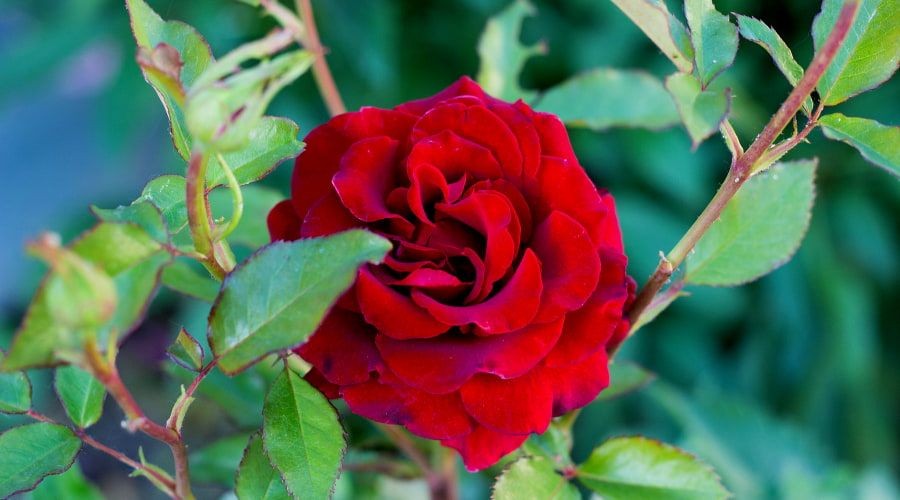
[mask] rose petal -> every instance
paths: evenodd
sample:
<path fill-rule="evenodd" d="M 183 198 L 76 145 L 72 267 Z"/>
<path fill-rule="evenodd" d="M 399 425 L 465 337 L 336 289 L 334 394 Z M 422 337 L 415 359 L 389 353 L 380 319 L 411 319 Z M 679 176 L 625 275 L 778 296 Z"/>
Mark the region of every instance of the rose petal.
<path fill-rule="evenodd" d="M 428 163 L 419 163 L 409 166 L 407 170 L 411 184 L 407 194 L 408 207 L 418 219 L 426 224 L 434 225 L 427 211 L 427 208 L 442 200 L 447 201 L 450 197 L 449 187 L 445 177 L 436 167 Z"/>
<path fill-rule="evenodd" d="M 376 336 L 376 345 L 391 372 L 404 382 L 430 393 L 446 393 L 456 390 L 477 373 L 488 373 L 503 378 L 520 377 L 541 362 L 556 343 L 562 331 L 563 321 L 559 321 L 538 325 L 532 324 L 518 331 L 502 335 L 478 336 L 463 334 L 447 334 L 432 339 L 414 340 L 396 340 L 382 335 Z"/>
<path fill-rule="evenodd" d="M 536 229 L 531 247 L 542 262 L 542 281 L 544 285 L 540 311 L 534 321 L 540 322 L 557 318 L 565 313 L 582 307 L 596 288 L 600 277 L 601 262 L 590 238 L 584 228 L 569 216 L 559 211 L 553 211 Z"/>
<path fill-rule="evenodd" d="M 506 455 L 518 448 L 528 437 L 528 435 L 508 435 L 495 432 L 482 426 L 476 426 L 474 431 L 464 436 L 440 441 L 443 445 L 455 449 L 459 452 L 467 470 L 471 472 L 476 472 L 493 465 Z"/>
<path fill-rule="evenodd" d="M 329 235 L 349 229 L 364 226 L 361 222 L 352 215 L 341 202 L 334 190 L 329 190 L 327 194 L 311 205 L 301 226 L 301 235 L 306 238 Z"/>
<path fill-rule="evenodd" d="M 574 165 L 578 164 L 568 133 L 564 124 L 556 115 L 540 112 L 533 112 L 531 118 L 541 142 L 541 154 L 545 156 L 559 157 Z M 517 107 L 522 110 L 522 106 L 517 103 Z"/>
<path fill-rule="evenodd" d="M 569 162 L 555 157 L 544 157 L 537 177 L 538 195 L 538 206 L 537 221 L 547 216 L 554 210 L 562 211 L 573 218 L 587 230 L 596 249 L 604 243 L 601 223 L 607 211 L 596 188 L 578 163 Z"/>
<path fill-rule="evenodd" d="M 566 314 L 562 334 L 559 340 L 544 362 L 549 367 L 565 367 L 580 362 L 605 346 L 610 339 L 620 321 L 624 304 L 627 297 L 625 290 L 621 288 L 611 290 L 599 288 L 581 309 Z"/>
<path fill-rule="evenodd" d="M 329 399 L 335 399 L 340 398 L 340 386 L 334 384 L 328 381 L 319 371 L 313 368 L 303 378 L 321 392 Z"/>
<path fill-rule="evenodd" d="M 356 284 L 357 298 L 363 315 L 368 323 L 372 325 L 382 334 L 398 339 L 412 339 L 433 337 L 447 331 L 451 326 L 437 320 L 407 297 L 394 290 L 375 277 L 368 269 L 364 268 L 360 270 Z"/>
<path fill-rule="evenodd" d="M 450 130 L 443 130 L 432 136 L 423 138 L 414 144 L 407 159 L 407 169 L 420 164 L 431 164 L 441 171 L 449 182 L 455 181 L 465 175 L 477 179 L 491 179 L 500 177 L 503 173 L 496 158 L 489 149 L 472 141 L 463 138 Z"/>
<path fill-rule="evenodd" d="M 293 203 L 289 200 L 284 200 L 275 205 L 269 213 L 267 219 L 267 223 L 270 235 L 272 241 L 281 240 L 292 241 L 300 238 L 300 232 L 301 222 L 294 209 Z"/>
<path fill-rule="evenodd" d="M 473 96 L 480 99 L 484 99 L 486 95 L 479 85 L 469 77 L 463 76 L 443 90 L 432 96 L 417 100 L 410 101 L 400 105 L 395 108 L 396 110 L 420 116 L 428 111 L 438 104 L 444 101 L 458 96 L 465 95 Z"/>
<path fill-rule="evenodd" d="M 312 364 L 329 381 L 337 385 L 357 384 L 368 380 L 371 372 L 382 365 L 379 353 L 374 344 L 375 330 L 364 322 L 360 315 L 340 310 L 332 310 L 313 335 L 297 351 L 304 359 Z"/>
<path fill-rule="evenodd" d="M 522 376 L 505 380 L 493 375 L 483 374 L 476 375 L 461 387 L 460 394 L 467 412 L 479 423 L 493 430 L 507 434 L 544 433 L 551 419 L 554 399 L 554 390 L 551 385 L 537 376 L 534 370 Z"/>
<path fill-rule="evenodd" d="M 553 390 L 553 416 L 561 416 L 574 409 L 582 407 L 594 400 L 601 391 L 609 385 L 608 359 L 605 350 L 601 349 L 580 363 L 561 368 L 539 367 L 533 371 Z"/>
<path fill-rule="evenodd" d="M 533 177 L 538 171 L 542 152 L 540 139 L 534 126 L 532 119 L 515 106 L 499 100 L 495 100 L 488 104 L 488 108 L 503 120 L 510 128 L 517 140 L 523 158 L 522 175 L 526 177 Z"/>
<path fill-rule="evenodd" d="M 541 266 L 536 256 L 530 249 L 526 249 L 517 270 L 499 292 L 483 302 L 464 306 L 455 306 L 444 304 L 416 290 L 412 290 L 411 297 L 414 302 L 425 309 L 437 320 L 450 325 L 459 325 L 476 324 L 480 329 L 481 333 L 489 335 L 510 332 L 521 328 L 529 324 L 537 312 L 542 291 Z"/>

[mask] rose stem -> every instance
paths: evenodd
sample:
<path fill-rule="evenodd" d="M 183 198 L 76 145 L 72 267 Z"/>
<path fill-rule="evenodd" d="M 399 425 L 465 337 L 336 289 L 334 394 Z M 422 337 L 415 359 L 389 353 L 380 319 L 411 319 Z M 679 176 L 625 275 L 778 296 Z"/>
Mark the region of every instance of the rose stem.
<path fill-rule="evenodd" d="M 165 485 L 169 489 L 165 493 L 171 497 L 175 498 L 175 484 L 168 478 L 132 459 L 120 452 L 96 440 L 90 436 L 82 429 L 72 429 L 76 436 L 84 443 L 106 454 L 136 470 L 138 470 L 154 478 L 161 484 Z M 49 423 L 57 425 L 61 425 L 53 419 L 34 410 L 29 410 L 26 415 L 38 421 Z"/>
<path fill-rule="evenodd" d="M 194 498 L 190 484 L 189 467 L 186 446 L 180 434 L 174 430 L 159 424 L 147 417 L 121 379 L 115 364 L 107 361 L 100 352 L 92 337 L 85 345 L 87 367 L 90 371 L 104 386 L 123 411 L 128 419 L 126 425 L 132 432 L 138 430 L 151 437 L 168 445 L 172 454 L 175 467 L 175 496 L 180 499 L 190 500 Z"/>
<path fill-rule="evenodd" d="M 412 440 L 401 428 L 397 426 L 373 422 L 374 425 L 384 434 L 411 460 L 415 463 L 422 472 L 432 491 L 439 487 L 442 480 L 439 474 L 434 471 L 431 467 L 428 459 Z"/>
<path fill-rule="evenodd" d="M 726 178 L 710 202 L 686 233 L 671 251 L 660 259 L 659 265 L 638 294 L 628 313 L 629 318 L 634 325 L 655 296 L 709 228 L 719 217 L 727 204 L 749 177 L 753 167 L 801 108 L 805 100 L 813 91 L 826 70 L 837 54 L 850 29 L 858 7 L 858 1 L 848 1 L 843 5 L 833 29 L 820 50 L 816 55 L 802 78 L 750 147 L 733 162 Z M 782 154 L 797 144 L 815 125 L 816 113 L 801 135 L 780 145 L 787 148 Z"/>
<path fill-rule="evenodd" d="M 181 412 L 188 399 L 193 396 L 203 379 L 207 376 L 217 363 L 218 358 L 215 358 L 200 370 L 186 390 L 181 398 L 174 405 L 169 418 L 166 423 L 166 427 L 175 431 L 180 432 L 177 428 L 178 422 L 178 416 Z"/>
<path fill-rule="evenodd" d="M 304 24 L 306 33 L 306 48 L 316 56 L 313 66 L 313 74 L 331 116 L 341 114 L 347 111 L 336 85 L 329 67 L 325 58 L 325 51 L 321 44 L 315 23 L 312 6 L 310 0 L 296 0 L 296 8 Z"/>
<path fill-rule="evenodd" d="M 213 223 L 210 213 L 206 189 L 206 170 L 209 158 L 208 153 L 194 152 L 191 156 L 188 167 L 186 182 L 186 197 L 189 226 L 195 249 L 205 257 L 202 262 L 214 277 L 220 280 L 235 266 L 234 259 L 225 241 L 213 241 L 212 232 Z"/>

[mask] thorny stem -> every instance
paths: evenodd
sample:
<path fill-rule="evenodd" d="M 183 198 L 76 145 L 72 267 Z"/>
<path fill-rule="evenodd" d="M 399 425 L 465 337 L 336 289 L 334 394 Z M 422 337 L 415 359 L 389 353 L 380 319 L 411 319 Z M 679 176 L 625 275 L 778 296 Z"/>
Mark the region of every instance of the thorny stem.
<path fill-rule="evenodd" d="M 321 44 L 317 30 L 310 0 L 296 0 L 296 7 L 305 28 L 306 33 L 305 44 L 306 48 L 316 56 L 313 66 L 313 74 L 331 116 L 339 115 L 347 111 L 339 93 L 325 57 L 325 51 Z"/>
<path fill-rule="evenodd" d="M 81 441 L 89 446 L 110 456 L 133 469 L 138 470 L 152 477 L 168 488 L 167 495 L 175 497 L 175 484 L 168 478 L 134 460 L 122 453 L 98 441 L 89 435 L 82 429 L 72 429 L 75 434 Z M 34 410 L 29 410 L 26 415 L 38 421 L 59 425 L 61 425 L 53 419 Z"/>
<path fill-rule="evenodd" d="M 842 7 L 834 27 L 820 50 L 815 56 L 802 78 L 750 147 L 733 161 L 725 180 L 707 206 L 682 238 L 668 254 L 661 257 L 659 265 L 638 294 L 628 313 L 629 318 L 634 325 L 659 291 L 709 228 L 719 217 L 727 204 L 751 175 L 754 167 L 769 150 L 775 140 L 798 112 L 806 99 L 813 91 L 839 50 L 850 29 L 858 7 L 858 1 L 848 1 Z M 783 147 L 785 153 L 803 139 L 815 125 L 820 110 L 801 133 L 775 148 Z"/>
<path fill-rule="evenodd" d="M 147 417 L 123 382 L 114 363 L 108 361 L 100 352 L 94 340 L 90 339 L 85 345 L 87 367 L 93 376 L 100 381 L 126 415 L 127 419 L 126 428 L 132 432 L 139 431 L 151 437 L 168 445 L 172 454 L 175 466 L 175 484 L 174 488 L 175 498 L 186 500 L 192 500 L 194 496 L 191 490 L 186 446 L 179 433 L 168 427 L 164 427 Z"/>

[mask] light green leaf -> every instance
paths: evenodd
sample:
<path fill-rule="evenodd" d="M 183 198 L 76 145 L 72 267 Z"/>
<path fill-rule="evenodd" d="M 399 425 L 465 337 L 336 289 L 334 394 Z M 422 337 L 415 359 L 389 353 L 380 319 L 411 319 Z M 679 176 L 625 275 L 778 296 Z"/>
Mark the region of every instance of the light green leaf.
<path fill-rule="evenodd" d="M 609 367 L 610 375 L 610 385 L 600 393 L 596 400 L 601 401 L 610 400 L 640 389 L 653 381 L 656 377 L 656 375 L 633 363 L 620 361 L 610 363 Z"/>
<path fill-rule="evenodd" d="M 168 348 L 166 352 L 172 361 L 187 369 L 194 371 L 200 371 L 203 366 L 204 356 L 204 351 L 199 342 L 182 327 L 179 332 L 175 340 Z"/>
<path fill-rule="evenodd" d="M 138 201 L 147 201 L 156 207 L 161 213 L 171 234 L 177 233 L 183 229 L 187 223 L 187 211 L 185 199 L 186 193 L 186 179 L 178 175 L 164 175 L 151 180 L 144 188 Z"/>
<path fill-rule="evenodd" d="M 691 34 L 691 38 L 695 53 L 695 63 L 701 86 L 705 89 L 714 78 L 733 63 L 738 47 L 738 34 L 737 29 L 729 20 L 728 16 L 722 14 L 717 11 L 711 0 L 685 0 L 685 14 Z"/>
<path fill-rule="evenodd" d="M 15 493 L 33 489 L 45 476 L 62 473 L 70 467 L 81 447 L 81 441 L 71 430 L 63 426 L 41 422 L 13 428 L 0 435 L 0 498 L 5 498 Z"/>
<path fill-rule="evenodd" d="M 715 132 L 729 113 L 731 101 L 730 90 L 718 91 L 710 89 L 702 90 L 699 80 L 689 74 L 677 73 L 668 77 L 665 83 L 666 87 L 674 99 L 676 107 L 695 148 L 704 140 Z"/>
<path fill-rule="evenodd" d="M 685 279 L 686 283 L 721 286 L 733 286 L 755 280 L 787 262 L 799 246 L 808 228 L 814 197 L 814 182 L 817 160 L 777 163 L 764 173 L 752 177 L 729 202 L 718 220 L 712 225 L 687 258 Z"/>
<path fill-rule="evenodd" d="M 528 440 L 523 444 L 522 449 L 528 455 L 539 458 L 543 458 L 547 460 L 556 467 L 560 468 L 572 465 L 572 460 L 570 455 L 573 444 L 571 425 L 564 424 L 561 420 L 567 417 L 563 417 L 560 419 L 555 419 L 543 434 L 530 436 Z"/>
<path fill-rule="evenodd" d="M 191 475 L 192 479 L 200 483 L 212 483 L 233 488 L 235 480 L 235 472 L 238 468 L 249 437 L 247 434 L 239 434 L 221 439 L 191 454 L 189 458 Z"/>
<path fill-rule="evenodd" d="M 896 176 L 900 176 L 900 126 L 885 126 L 873 120 L 846 116 L 839 113 L 822 116 L 819 121 L 824 133 L 828 138 L 844 142 L 856 148 L 867 160 L 883 168 Z"/>
<path fill-rule="evenodd" d="M 536 10 L 528 0 L 515 0 L 507 8 L 489 19 L 479 41 L 478 48 L 480 63 L 477 80 L 487 93 L 497 98 L 509 101 L 520 99 L 528 101 L 535 96 L 535 92 L 525 90 L 520 87 L 519 81 L 520 73 L 529 58 L 546 52 L 546 48 L 542 43 L 527 47 L 522 44 L 520 38 L 524 18 L 536 15 Z"/>
<path fill-rule="evenodd" d="M 129 333 L 143 315 L 150 299 L 156 290 L 161 270 L 170 260 L 169 254 L 141 228 L 133 224 L 101 223 L 84 234 L 70 246 L 72 253 L 90 263 L 111 277 L 115 286 L 118 303 L 111 318 L 97 328 L 91 329 L 91 333 L 96 333 L 99 345 L 105 345 L 109 335 L 115 335 L 120 339 Z M 7 357 L 1 366 L 5 370 L 18 370 L 35 367 L 49 366 L 59 361 L 58 352 L 71 347 L 70 340 L 83 338 L 88 332 L 82 329 L 74 330 L 68 329 L 54 320 L 53 305 L 47 292 L 49 279 L 45 279 L 44 284 L 37 292 L 15 337 Z"/>
<path fill-rule="evenodd" d="M 25 496 L 31 500 L 105 500 L 99 489 L 85 478 L 76 462 L 65 472 L 61 474 L 47 477 L 40 483 L 36 489 Z"/>
<path fill-rule="evenodd" d="M 581 496 L 575 486 L 555 471 L 552 463 L 546 459 L 535 457 L 526 457 L 518 460 L 513 463 L 499 476 L 494 485 L 491 500 L 516 500 L 526 498 L 534 500 L 579 500 Z"/>
<path fill-rule="evenodd" d="M 148 201 L 138 200 L 127 206 L 120 206 L 114 209 L 103 209 L 92 205 L 91 210 L 98 219 L 103 222 L 120 223 L 132 223 L 140 227 L 158 242 L 168 244 L 170 240 L 165 221 L 159 209 Z"/>
<path fill-rule="evenodd" d="M 162 274 L 162 284 L 171 289 L 188 296 L 211 303 L 215 300 L 219 290 L 219 283 L 208 274 L 194 269 L 192 260 L 182 257 L 176 259 L 173 263 L 165 268 Z"/>
<path fill-rule="evenodd" d="M 859 0 L 858 12 L 848 34 L 832 62 L 819 82 L 817 87 L 823 103 L 830 106 L 838 104 L 853 96 L 879 86 L 892 76 L 900 63 L 900 14 L 900 0 Z M 844 0 L 823 0 L 821 11 L 814 21 L 812 30 L 816 51 L 820 50 L 835 25 Z"/>
<path fill-rule="evenodd" d="M 238 499 L 257 500 L 278 500 L 291 498 L 286 489 L 279 474 L 270 463 L 263 448 L 263 439 L 259 434 L 255 434 L 250 437 L 239 466 L 236 479 L 235 490 Z"/>
<path fill-rule="evenodd" d="M 183 109 L 185 91 L 204 70 L 210 65 L 213 59 L 209 46 L 200 34 L 192 27 L 179 21 L 165 21 L 142 0 L 125 0 L 130 17 L 133 34 L 140 50 L 139 59 L 145 79 L 155 89 L 163 104 L 169 117 L 173 142 L 178 152 L 186 161 L 190 155 L 192 142 L 188 132 Z M 166 49 L 175 49 L 175 53 Z"/>
<path fill-rule="evenodd" d="M 271 172 L 283 160 L 297 156 L 303 148 L 303 143 L 298 140 L 299 128 L 294 122 L 285 118 L 263 117 L 249 133 L 249 142 L 246 147 L 223 155 L 226 161 L 240 184 L 248 184 L 259 180 Z M 210 188 L 226 184 L 226 177 L 217 161 L 210 161 L 207 172 L 207 183 Z"/>
<path fill-rule="evenodd" d="M 287 369 L 273 382 L 266 399 L 263 411 L 264 424 L 263 439 L 265 450 L 270 462 L 279 472 L 287 489 L 294 496 L 302 496 L 306 498 L 328 498 L 340 471 L 342 458 L 346 450 L 345 437 L 335 410 L 324 396 L 293 371 Z"/>
<path fill-rule="evenodd" d="M 688 33 L 683 24 L 669 12 L 663 0 L 611 0 L 614 4 L 628 16 L 672 62 L 681 72 L 688 73 L 693 72 L 693 62 L 694 54 Z"/>
<path fill-rule="evenodd" d="M 644 500 L 685 499 L 724 499 L 730 496 L 713 470 L 695 457 L 675 447 L 642 437 L 621 437 L 608 440 L 594 450 L 586 462 L 579 467 L 577 477 L 586 486 L 608 500 L 640 498 Z"/>
<path fill-rule="evenodd" d="M 104 386 L 89 373 L 75 366 L 67 366 L 56 369 L 55 379 L 55 390 L 70 420 L 79 428 L 88 428 L 97 422 L 101 416 L 106 393 Z"/>
<path fill-rule="evenodd" d="M 258 185 L 250 185 L 242 188 L 244 207 L 243 215 L 238 226 L 228 237 L 228 241 L 235 245 L 244 245 L 254 250 L 270 242 L 270 238 L 267 223 L 267 217 L 272 208 L 285 198 L 281 193 L 273 189 Z M 211 210 L 215 218 L 231 219 L 233 205 L 231 193 L 225 189 L 218 189 L 209 194 Z"/>
<path fill-rule="evenodd" d="M 549 90 L 541 98 L 535 109 L 558 115 L 567 125 L 600 130 L 611 127 L 641 127 L 657 129 L 677 124 L 680 119 L 672 99 L 660 81 L 651 75 L 644 72 L 612 69 L 597 69 L 574 77 Z"/>
<path fill-rule="evenodd" d="M 227 373 L 236 373 L 267 354 L 301 344 L 317 328 L 324 315 L 338 297 L 353 283 L 359 266 L 366 262 L 379 262 L 391 246 L 387 240 L 363 230 L 351 230 L 331 236 L 287 242 L 276 242 L 264 248 L 235 269 L 225 280 L 209 319 L 209 343 L 219 362 L 220 369 Z"/>
<path fill-rule="evenodd" d="M 14 372 L 10 373 L 0 373 L 0 413 L 15 414 L 19 414 L 27 412 L 31 406 L 32 387 L 28 378 L 24 372 Z M 0 349 L 0 364 L 1 366 L 5 355 Z"/>
<path fill-rule="evenodd" d="M 791 50 L 775 30 L 757 19 L 739 14 L 735 14 L 737 18 L 740 34 L 746 39 L 758 44 L 769 53 L 776 65 L 792 86 L 796 86 L 804 74 L 804 70 L 795 60 Z M 811 115 L 813 103 L 811 98 L 807 98 L 803 105 L 803 110 L 807 115 Z"/>

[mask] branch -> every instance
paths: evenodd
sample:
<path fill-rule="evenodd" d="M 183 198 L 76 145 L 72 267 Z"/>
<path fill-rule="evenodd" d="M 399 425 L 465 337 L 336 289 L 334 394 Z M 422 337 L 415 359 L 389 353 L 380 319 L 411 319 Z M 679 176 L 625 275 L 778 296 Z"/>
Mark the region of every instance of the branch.
<path fill-rule="evenodd" d="M 636 323 L 651 301 L 709 228 L 720 216 L 726 205 L 751 175 L 753 168 L 773 144 L 775 140 L 801 108 L 805 100 L 815 89 L 819 81 L 837 54 L 850 29 L 858 7 L 858 1 L 848 1 L 843 5 L 833 29 L 801 79 L 778 110 L 748 149 L 734 160 L 726 178 L 710 202 L 679 242 L 661 261 L 656 270 L 638 294 L 627 315 L 632 324 Z M 785 141 L 788 146 L 781 154 L 785 153 L 806 136 L 801 132 L 797 141 Z M 803 131 L 808 134 L 811 129 L 809 124 Z M 809 122 L 815 127 L 815 117 Z"/>
<path fill-rule="evenodd" d="M 306 48 L 316 56 L 313 66 L 313 74 L 331 116 L 335 116 L 347 112 L 346 108 L 338 91 L 325 57 L 325 51 L 321 44 L 317 30 L 310 0 L 296 0 L 297 10 L 303 22 L 306 32 Z"/>

